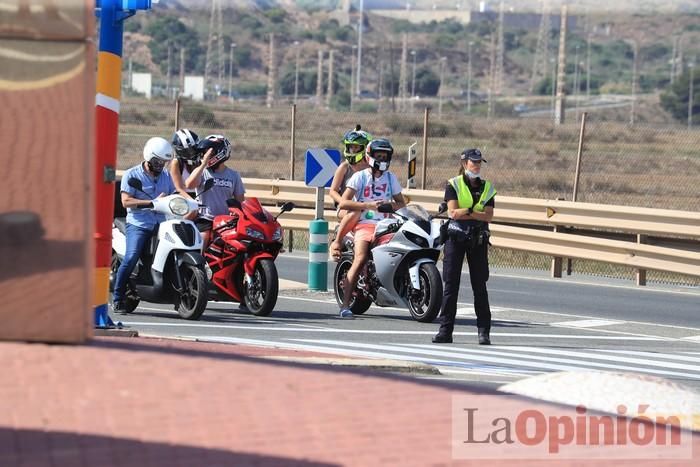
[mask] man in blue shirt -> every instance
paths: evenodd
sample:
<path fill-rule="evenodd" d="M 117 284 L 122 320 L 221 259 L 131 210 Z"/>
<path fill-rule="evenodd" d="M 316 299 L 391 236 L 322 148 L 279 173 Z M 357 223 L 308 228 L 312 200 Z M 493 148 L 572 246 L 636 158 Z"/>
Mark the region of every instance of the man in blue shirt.
<path fill-rule="evenodd" d="M 163 138 L 155 137 L 148 140 L 145 145 L 143 151 L 144 162 L 127 170 L 121 179 L 121 199 L 123 206 L 127 209 L 126 226 L 126 250 L 124 258 L 117 272 L 114 283 L 113 304 L 114 311 L 118 313 L 125 313 L 127 309 L 124 301 L 127 282 L 142 252 L 144 247 L 151 238 L 160 223 L 165 220 L 164 215 L 147 209 L 137 209 L 151 203 L 152 199 L 170 194 L 175 191 L 175 187 L 168 171 L 164 170 L 165 164 L 172 159 L 172 148 L 169 142 Z M 129 186 L 128 181 L 133 178 L 141 180 L 143 192 Z"/>

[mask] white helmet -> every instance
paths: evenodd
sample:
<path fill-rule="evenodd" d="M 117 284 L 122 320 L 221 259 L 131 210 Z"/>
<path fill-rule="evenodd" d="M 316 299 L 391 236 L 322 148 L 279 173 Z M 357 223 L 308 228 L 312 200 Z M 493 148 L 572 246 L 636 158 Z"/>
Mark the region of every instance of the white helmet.
<path fill-rule="evenodd" d="M 145 143 L 143 150 L 143 156 L 145 161 L 150 162 L 154 158 L 160 159 L 164 163 L 173 159 L 171 144 L 165 139 L 161 137 L 152 137 Z"/>

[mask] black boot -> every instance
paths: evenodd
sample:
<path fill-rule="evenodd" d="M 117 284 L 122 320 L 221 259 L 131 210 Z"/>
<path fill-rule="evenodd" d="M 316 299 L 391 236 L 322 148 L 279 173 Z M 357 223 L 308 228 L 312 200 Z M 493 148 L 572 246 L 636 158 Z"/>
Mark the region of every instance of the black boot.
<path fill-rule="evenodd" d="M 488 328 L 478 328 L 478 341 L 479 345 L 489 345 L 491 344 L 490 339 L 490 329 Z"/>
<path fill-rule="evenodd" d="M 432 339 L 433 344 L 434 343 L 452 343 L 453 341 L 452 334 L 450 333 L 445 332 L 441 329 Z"/>

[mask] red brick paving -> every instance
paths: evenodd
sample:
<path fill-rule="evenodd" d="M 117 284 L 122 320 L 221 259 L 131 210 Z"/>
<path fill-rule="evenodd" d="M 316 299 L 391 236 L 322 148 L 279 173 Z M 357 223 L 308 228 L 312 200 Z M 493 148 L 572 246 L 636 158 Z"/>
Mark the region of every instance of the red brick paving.
<path fill-rule="evenodd" d="M 155 339 L 99 338 L 84 346 L 0 343 L 0 466 L 126 466 L 213 466 L 278 465 L 283 466 L 368 465 L 495 465 L 489 460 L 453 461 L 450 441 L 452 395 L 471 393 L 467 389 L 416 381 L 409 378 L 343 369 L 274 362 L 256 357 L 274 355 L 310 355 L 304 352 L 253 347 Z M 697 459 L 685 461 L 557 461 L 534 460 L 525 462 L 503 461 L 497 465 L 666 465 L 698 465 Z M 700 436 L 692 438 L 695 451 L 700 453 Z"/>

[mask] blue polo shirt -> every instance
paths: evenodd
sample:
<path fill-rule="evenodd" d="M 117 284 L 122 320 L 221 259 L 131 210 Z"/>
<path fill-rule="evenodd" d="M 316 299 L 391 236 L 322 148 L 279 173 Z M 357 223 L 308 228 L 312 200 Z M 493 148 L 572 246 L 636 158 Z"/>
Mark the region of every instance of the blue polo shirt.
<path fill-rule="evenodd" d="M 120 191 L 125 192 L 135 198 L 145 200 L 156 199 L 161 193 L 168 195 L 174 192 L 175 188 L 169 172 L 165 169 L 155 179 L 148 173 L 145 170 L 142 163 L 127 170 L 122 177 Z M 137 209 L 127 208 L 127 215 L 126 219 L 127 223 L 146 229 L 152 230 L 157 225 L 165 220 L 165 215 L 156 213 L 149 209 Z M 141 181 L 143 190 L 148 196 L 142 192 L 128 185 L 128 179 L 135 178 Z"/>

